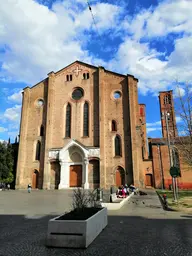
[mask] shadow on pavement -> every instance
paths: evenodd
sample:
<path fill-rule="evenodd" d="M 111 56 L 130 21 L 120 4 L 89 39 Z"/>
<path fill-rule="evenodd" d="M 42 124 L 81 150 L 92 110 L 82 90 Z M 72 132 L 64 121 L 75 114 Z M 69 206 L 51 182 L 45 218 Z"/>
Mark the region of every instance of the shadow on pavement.
<path fill-rule="evenodd" d="M 192 215 L 181 215 L 181 217 L 190 218 L 192 218 Z"/>
<path fill-rule="evenodd" d="M 176 210 L 173 209 L 168 206 L 166 206 L 160 194 L 157 192 L 157 194 L 161 203 L 162 206 L 165 211 L 171 211 L 175 212 Z"/>
<path fill-rule="evenodd" d="M 192 223 L 191 219 L 154 219 L 132 216 L 108 216 L 108 226 L 103 231 L 87 249 L 81 249 L 47 248 L 45 245 L 48 220 L 56 216 L 37 216 L 24 218 L 26 217 L 23 215 L 0 215 L 0 255 L 7 256 L 19 256 L 23 255 L 40 256 L 52 256 L 57 255 L 76 256 L 74 255 L 83 256 L 104 256 L 108 255 L 113 256 L 125 255 L 142 256 L 151 255 L 186 256 L 191 255 L 192 247 L 192 236 L 190 227 Z"/>

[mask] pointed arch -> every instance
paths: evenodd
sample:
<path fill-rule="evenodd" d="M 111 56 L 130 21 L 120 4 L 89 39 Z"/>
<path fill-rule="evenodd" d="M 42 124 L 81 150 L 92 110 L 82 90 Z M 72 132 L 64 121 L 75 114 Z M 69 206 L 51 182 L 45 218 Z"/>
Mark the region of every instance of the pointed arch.
<path fill-rule="evenodd" d="M 66 138 L 70 138 L 71 136 L 71 105 L 72 104 L 68 103 L 66 109 L 66 121 L 65 132 L 65 136 Z"/>
<path fill-rule="evenodd" d="M 117 131 L 117 122 L 114 120 L 112 120 L 111 127 L 111 131 Z"/>
<path fill-rule="evenodd" d="M 115 140 L 115 156 L 121 156 L 122 155 L 121 146 L 121 139 L 119 135 L 116 135 Z"/>
<path fill-rule="evenodd" d="M 84 137 L 88 137 L 89 135 L 89 106 L 88 102 L 86 102 L 84 103 L 83 114 L 83 135 Z"/>
<path fill-rule="evenodd" d="M 125 170 L 120 166 L 118 166 L 115 171 L 115 183 L 117 187 L 122 186 L 120 185 L 125 185 Z"/>
<path fill-rule="evenodd" d="M 40 158 L 41 146 L 41 142 L 39 141 L 37 141 L 36 148 L 36 155 L 35 160 L 38 160 L 39 162 Z"/>

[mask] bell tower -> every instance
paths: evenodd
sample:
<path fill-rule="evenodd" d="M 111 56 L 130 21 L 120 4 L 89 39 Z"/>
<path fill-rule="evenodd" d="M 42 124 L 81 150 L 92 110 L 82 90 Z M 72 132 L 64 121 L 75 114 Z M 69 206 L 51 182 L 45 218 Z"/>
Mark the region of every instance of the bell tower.
<path fill-rule="evenodd" d="M 167 138 L 167 129 L 169 133 L 169 137 L 172 138 L 177 137 L 178 135 L 176 124 L 176 120 L 175 115 L 173 97 L 173 91 L 171 90 L 169 91 L 165 91 L 159 92 L 159 96 L 160 110 L 161 118 L 162 134 L 163 138 Z"/>

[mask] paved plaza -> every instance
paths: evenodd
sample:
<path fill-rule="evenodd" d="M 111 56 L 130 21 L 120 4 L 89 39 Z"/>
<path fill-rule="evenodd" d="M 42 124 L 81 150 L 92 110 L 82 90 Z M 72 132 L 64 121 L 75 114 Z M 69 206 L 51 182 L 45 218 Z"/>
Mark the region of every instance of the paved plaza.
<path fill-rule="evenodd" d="M 133 196 L 120 210 L 108 212 L 108 225 L 105 229 L 86 250 L 79 249 L 49 248 L 45 248 L 45 243 L 47 228 L 47 224 L 49 219 L 70 209 L 72 198 L 72 191 L 34 191 L 30 194 L 25 191 L 0 191 L 0 256 L 50 256 L 54 255 L 63 256 L 92 256 L 102 256 L 106 255 L 115 256 L 121 255 L 142 256 L 147 255 L 156 256 L 192 256 L 192 216 L 180 213 L 164 211 L 154 190 L 147 190 L 147 196 Z"/>

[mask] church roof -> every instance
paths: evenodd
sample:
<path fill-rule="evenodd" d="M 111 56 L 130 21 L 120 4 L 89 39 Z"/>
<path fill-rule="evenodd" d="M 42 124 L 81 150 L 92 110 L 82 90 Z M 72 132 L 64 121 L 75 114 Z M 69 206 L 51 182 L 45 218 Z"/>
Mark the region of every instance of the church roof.
<path fill-rule="evenodd" d="M 98 70 L 99 68 L 103 68 L 106 73 L 110 73 L 110 74 L 123 77 L 127 77 L 127 76 L 131 77 L 138 82 L 138 79 L 136 78 L 132 75 L 128 74 L 126 75 L 115 72 L 108 70 L 101 66 L 98 66 L 98 67 L 84 62 L 77 60 L 73 62 L 61 69 L 55 72 L 53 71 L 49 72 L 48 75 L 52 73 L 57 74 L 74 64 L 77 63 L 88 67 L 91 68 Z M 42 80 L 34 85 L 30 87 L 28 86 L 23 89 L 24 91 L 27 88 L 32 88 L 36 86 L 45 81 L 46 81 L 47 77 L 46 78 Z"/>

